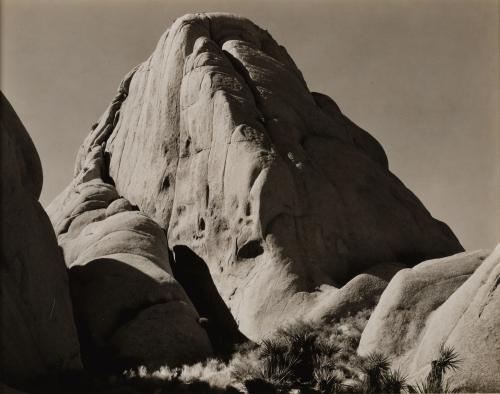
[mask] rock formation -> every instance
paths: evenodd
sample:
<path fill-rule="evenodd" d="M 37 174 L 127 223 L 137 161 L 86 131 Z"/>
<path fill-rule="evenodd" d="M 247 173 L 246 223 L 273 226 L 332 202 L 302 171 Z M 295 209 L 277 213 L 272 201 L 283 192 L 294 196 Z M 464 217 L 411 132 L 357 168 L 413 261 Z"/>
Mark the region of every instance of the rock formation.
<path fill-rule="evenodd" d="M 462 359 L 460 369 L 452 379 L 454 385 L 464 392 L 496 392 L 500 386 L 500 376 L 492 371 L 500 371 L 500 338 L 498 330 L 500 323 L 500 292 L 498 288 L 500 281 L 500 244 L 490 256 L 486 251 L 462 253 L 442 259 L 427 261 L 416 266 L 412 269 L 405 269 L 396 274 L 383 293 L 362 335 L 358 351 L 362 356 L 374 351 L 381 351 L 392 356 L 393 366 L 398 367 L 412 378 L 420 377 L 428 372 L 431 361 L 435 359 L 441 345 L 452 346 Z"/>
<path fill-rule="evenodd" d="M 1 225 L 0 328 L 0 381 L 9 385 L 24 387 L 35 384 L 41 389 L 40 384 L 57 381 L 82 369 L 79 346 L 75 327 L 65 264 L 49 219 L 38 201 L 43 181 L 41 164 L 36 150 L 27 132 L 6 98 L 0 93 L 1 171 Z"/>
<path fill-rule="evenodd" d="M 106 181 L 114 185 L 117 193 L 158 224 L 167 234 L 169 248 L 184 245 L 206 263 L 217 288 L 244 333 L 254 339 L 267 335 L 288 317 L 296 316 L 309 305 L 310 294 L 323 285 L 338 288 L 360 273 L 379 263 L 397 262 L 409 266 L 430 258 L 446 256 L 464 250 L 446 225 L 434 219 L 416 197 L 390 172 L 384 151 L 375 139 L 348 119 L 329 97 L 309 91 L 300 72 L 284 48 L 277 44 L 268 33 L 244 18 L 225 14 L 194 14 L 179 18 L 162 37 L 151 57 L 125 77 L 114 100 L 81 146 L 74 175 L 78 177 L 96 146 L 104 148 Z M 51 206 L 52 213 L 61 210 L 57 199 Z"/>
<path fill-rule="evenodd" d="M 348 119 L 330 97 L 309 91 L 302 75 L 287 53 L 269 34 L 246 19 L 226 14 L 197 14 L 180 17 L 161 38 L 152 56 L 125 76 L 112 102 L 79 149 L 72 183 L 47 207 L 53 229 L 38 201 L 42 184 L 41 162 L 29 137 L 7 100 L 1 96 L 2 161 L 1 370 L 2 388 L 63 376 L 82 369 L 99 373 L 118 372 L 137 365 L 174 367 L 232 353 L 235 346 L 249 339 L 263 339 L 283 324 L 298 319 L 324 322 L 375 307 L 357 350 L 362 356 L 378 349 L 394 357 L 393 363 L 414 378 L 424 374 L 442 344 L 453 346 L 463 358 L 462 368 L 454 380 L 464 390 L 496 391 L 500 386 L 499 377 L 490 372 L 500 370 L 499 306 L 500 246 L 491 254 L 485 251 L 465 252 L 449 228 L 431 216 L 419 200 L 389 171 L 386 155 L 375 139 Z"/>
<path fill-rule="evenodd" d="M 105 177 L 102 148 L 96 145 L 79 174 L 62 194 L 49 210 L 68 268 L 77 325 L 79 330 L 83 361 L 87 369 L 102 372 L 113 370 L 119 371 L 140 365 L 156 368 L 162 365 L 177 366 L 194 363 L 214 354 L 211 339 L 202 325 L 200 317 L 180 284 L 174 279 L 169 261 L 169 251 L 165 234 L 158 224 L 139 211 L 124 198 L 120 197 L 113 186 L 104 182 Z M 214 340 L 218 352 L 226 353 L 232 350 L 232 346 L 244 340 L 229 312 L 225 321 L 209 313 L 202 316 L 208 323 L 217 320 L 220 331 L 225 333 L 224 349 L 220 349 L 220 341 Z M 201 287 L 206 283 L 199 279 L 197 284 Z M 212 299 L 212 305 L 215 309 L 218 304 Z"/>

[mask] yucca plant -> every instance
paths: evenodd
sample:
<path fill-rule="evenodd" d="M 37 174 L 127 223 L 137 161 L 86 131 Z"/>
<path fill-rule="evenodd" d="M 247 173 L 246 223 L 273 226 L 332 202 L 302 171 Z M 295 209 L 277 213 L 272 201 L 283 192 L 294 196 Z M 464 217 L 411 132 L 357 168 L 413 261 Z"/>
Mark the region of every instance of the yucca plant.
<path fill-rule="evenodd" d="M 421 394 L 428 393 L 452 393 L 457 392 L 450 385 L 449 381 L 445 380 L 444 377 L 445 373 L 451 370 L 454 371 L 458 370 L 461 360 L 453 347 L 441 345 L 439 351 L 438 359 L 431 361 L 431 369 L 424 382 L 418 382 L 414 385 L 408 387 L 408 392 L 413 393 Z"/>
<path fill-rule="evenodd" d="M 318 354 L 318 348 L 316 342 L 317 337 L 313 332 L 302 330 L 299 331 L 287 333 L 286 338 L 290 354 L 297 359 L 297 363 L 294 366 L 293 370 L 297 383 L 307 383 L 312 381 L 315 364 L 315 359 Z"/>
<path fill-rule="evenodd" d="M 322 366 L 324 367 L 315 368 L 314 373 L 313 371 L 314 388 L 321 393 L 341 393 L 345 391 L 345 387 L 342 383 L 344 377 L 341 372 L 337 371 L 330 367 L 326 367 Z"/>
<path fill-rule="evenodd" d="M 265 340 L 262 344 L 261 357 L 262 355 L 262 364 L 257 377 L 276 386 L 285 387 L 290 386 L 294 380 L 294 369 L 298 362 L 298 357 L 290 352 L 286 345 L 282 342 L 278 340 Z"/>
<path fill-rule="evenodd" d="M 398 394 L 407 390 L 408 386 L 407 381 L 407 376 L 402 374 L 399 369 L 393 370 L 390 369 L 383 374 L 382 379 L 382 391 L 389 394 L 398 393 Z"/>
<path fill-rule="evenodd" d="M 365 385 L 366 393 L 381 393 L 383 388 L 383 380 L 386 374 L 389 370 L 390 364 L 388 357 L 378 352 L 371 353 L 362 360 L 361 367 L 362 372 L 365 374 Z"/>

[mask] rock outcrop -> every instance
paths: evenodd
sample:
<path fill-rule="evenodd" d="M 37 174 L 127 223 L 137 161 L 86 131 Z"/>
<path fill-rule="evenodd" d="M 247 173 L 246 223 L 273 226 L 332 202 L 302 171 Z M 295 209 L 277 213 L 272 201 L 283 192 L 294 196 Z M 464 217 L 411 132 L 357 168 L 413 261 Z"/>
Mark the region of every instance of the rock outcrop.
<path fill-rule="evenodd" d="M 41 164 L 36 150 L 22 123 L 5 97 L 0 93 L 1 173 L 1 193 L 0 214 L 1 218 L 0 309 L 0 381 L 14 387 L 29 387 L 35 385 L 40 389 L 48 382 L 55 383 L 82 369 L 77 333 L 75 327 L 65 264 L 49 219 L 38 201 L 43 181 Z"/>
<path fill-rule="evenodd" d="M 453 385 L 463 392 L 497 392 L 500 388 L 500 377 L 495 371 L 500 371 L 500 335 L 498 331 L 500 324 L 500 292 L 498 288 L 500 281 L 500 244 L 490 255 L 485 251 L 463 253 L 443 259 L 427 261 L 418 265 L 412 269 L 405 269 L 396 274 L 382 295 L 362 335 L 358 351 L 362 356 L 374 351 L 381 351 L 392 356 L 393 366 L 399 368 L 413 379 L 422 377 L 429 370 L 431 361 L 436 358 L 441 345 L 452 346 L 462 359 L 460 369 L 452 378 Z"/>
<path fill-rule="evenodd" d="M 442 257 L 464 250 L 446 225 L 434 219 L 416 197 L 390 172 L 384 151 L 375 139 L 348 119 L 329 97 L 309 91 L 300 72 L 284 48 L 276 43 L 268 33 L 244 18 L 225 14 L 194 14 L 179 18 L 162 37 L 150 58 L 131 72 L 124 80 L 115 98 L 80 148 L 75 171 L 77 177 L 95 148 L 104 145 L 107 182 L 115 184 L 117 193 L 154 221 L 166 232 L 170 249 L 182 244 L 204 261 L 222 298 L 226 302 L 244 334 L 256 339 L 266 335 L 286 319 L 309 305 L 309 294 L 324 284 L 338 288 L 360 273 L 379 263 L 398 262 L 410 266 L 430 258 Z M 56 200 L 51 211 L 61 209 Z"/>
<path fill-rule="evenodd" d="M 303 294 L 304 301 L 300 302 L 302 309 L 297 315 L 301 319 L 314 322 L 336 320 L 366 310 L 372 310 L 378 302 L 381 295 L 394 275 L 400 270 L 406 267 L 396 263 L 381 263 L 356 276 L 340 288 L 328 285 L 322 285 L 317 291 Z"/>
<path fill-rule="evenodd" d="M 96 146 L 81 172 L 48 210 L 53 222 L 68 268 L 74 307 L 81 343 L 83 361 L 87 369 L 101 372 L 111 370 L 117 371 L 142 365 L 154 368 L 162 365 L 177 366 L 197 362 L 214 354 L 208 334 L 200 322 L 200 317 L 180 284 L 174 279 L 169 261 L 169 251 L 165 234 L 158 224 L 140 212 L 125 199 L 120 197 L 113 186 L 104 182 L 102 147 Z M 227 347 L 235 342 L 227 341 Z"/>

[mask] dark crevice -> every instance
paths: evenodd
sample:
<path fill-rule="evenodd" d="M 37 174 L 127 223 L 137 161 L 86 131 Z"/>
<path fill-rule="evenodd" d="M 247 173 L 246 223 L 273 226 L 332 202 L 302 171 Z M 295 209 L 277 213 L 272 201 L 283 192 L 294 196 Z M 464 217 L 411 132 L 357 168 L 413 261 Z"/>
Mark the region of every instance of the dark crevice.
<path fill-rule="evenodd" d="M 111 156 L 110 152 L 105 151 L 103 146 L 103 164 L 101 170 L 101 178 L 104 182 L 113 186 L 115 186 L 115 182 L 113 178 L 111 177 L 109 169 L 110 168 Z"/>
<path fill-rule="evenodd" d="M 250 216 L 251 214 L 251 205 L 250 201 L 248 201 L 245 206 L 245 214 L 246 216 Z"/>
<path fill-rule="evenodd" d="M 259 240 L 251 240 L 244 245 L 238 250 L 237 254 L 237 258 L 240 259 L 248 259 L 255 258 L 262 254 L 263 254 L 264 250 Z"/>
<path fill-rule="evenodd" d="M 220 295 L 213 281 L 208 267 L 204 260 L 188 247 L 183 245 L 175 245 L 170 256 L 170 261 L 174 277 L 179 282 L 186 292 L 188 297 L 195 307 L 200 317 L 200 324 L 205 328 L 216 353 L 223 357 L 228 357 L 234 350 L 237 345 L 245 342 L 249 340 L 239 331 L 237 324 L 232 315 L 229 309 Z"/>
<path fill-rule="evenodd" d="M 164 190 L 166 190 L 170 188 L 170 178 L 168 175 L 164 177 L 161 188 Z"/>

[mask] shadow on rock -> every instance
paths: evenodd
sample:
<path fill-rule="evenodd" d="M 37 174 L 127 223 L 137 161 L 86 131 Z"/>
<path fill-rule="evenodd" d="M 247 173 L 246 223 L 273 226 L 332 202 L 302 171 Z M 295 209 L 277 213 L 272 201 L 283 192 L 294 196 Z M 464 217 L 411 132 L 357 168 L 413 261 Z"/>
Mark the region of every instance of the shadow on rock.
<path fill-rule="evenodd" d="M 188 247 L 183 245 L 178 245 L 173 247 L 173 257 L 170 259 L 173 273 L 175 278 L 182 286 L 201 317 L 200 321 L 207 332 L 214 348 L 215 352 L 222 356 L 229 356 L 234 350 L 236 345 L 249 341 L 239 330 L 235 320 L 219 293 L 212 279 L 207 265 L 204 260 Z"/>
<path fill-rule="evenodd" d="M 100 373 L 119 372 L 124 369 L 144 365 L 151 369 L 165 364 L 173 367 L 201 361 L 212 354 L 211 347 L 206 333 L 200 324 L 196 312 L 191 304 L 186 300 L 184 292 L 172 276 L 152 264 L 142 267 L 140 263 L 141 256 L 121 256 L 121 261 L 110 258 L 99 258 L 80 266 L 73 266 L 69 271 L 70 282 L 76 321 L 80 338 L 83 363 L 87 370 Z"/>

